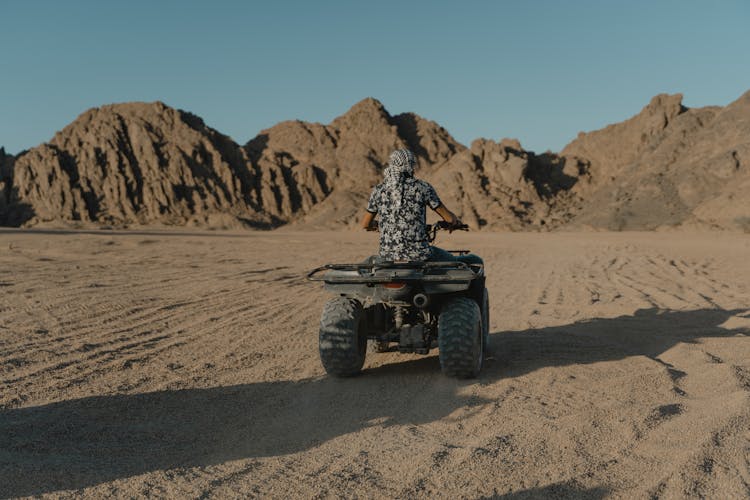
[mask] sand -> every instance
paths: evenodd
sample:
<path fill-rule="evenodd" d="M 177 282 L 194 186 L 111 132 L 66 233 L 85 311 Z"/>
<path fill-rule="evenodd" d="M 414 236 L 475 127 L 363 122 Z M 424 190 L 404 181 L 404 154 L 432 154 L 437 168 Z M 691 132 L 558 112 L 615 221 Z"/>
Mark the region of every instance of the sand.
<path fill-rule="evenodd" d="M 362 376 L 341 380 L 325 377 L 317 352 L 317 322 L 327 295 L 320 285 L 304 281 L 304 272 L 324 262 L 359 260 L 374 248 L 377 235 L 351 232 L 114 232 L 18 231 L 0 229 L 0 496 L 231 497 L 647 498 L 745 498 L 750 492 L 750 240 L 746 235 L 723 233 L 651 233 L 455 234 L 442 240 L 444 248 L 468 247 L 485 256 L 492 314 L 490 356 L 477 380 L 459 381 L 441 376 L 436 350 L 429 355 L 369 354 Z"/>

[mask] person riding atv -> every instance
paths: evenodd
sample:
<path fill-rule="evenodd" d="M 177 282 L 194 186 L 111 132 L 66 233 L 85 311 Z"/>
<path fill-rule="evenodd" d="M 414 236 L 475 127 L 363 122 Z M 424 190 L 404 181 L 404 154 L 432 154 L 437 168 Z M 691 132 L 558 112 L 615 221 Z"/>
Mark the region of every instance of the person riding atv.
<path fill-rule="evenodd" d="M 392 153 L 385 171 L 385 180 L 373 189 L 362 224 L 366 230 L 380 230 L 379 253 L 360 263 L 348 264 L 327 264 L 311 271 L 307 276 L 310 281 L 324 281 L 326 290 L 336 295 L 323 306 L 319 334 L 319 351 L 322 364 L 327 374 L 338 377 L 353 376 L 360 372 L 365 360 L 368 343 L 378 352 L 416 353 L 426 355 L 434 348 L 438 348 L 441 369 L 445 375 L 460 378 L 477 377 L 481 371 L 489 337 L 489 302 L 483 260 L 465 250 L 447 251 L 431 245 L 440 230 L 468 230 L 467 226 L 445 207 L 430 184 L 413 176 L 416 159 L 411 151 L 402 148 Z M 431 225 L 426 224 L 426 205 L 435 211 L 445 220 Z M 375 220 L 376 215 L 381 216 L 379 225 Z"/>
<path fill-rule="evenodd" d="M 435 190 L 428 182 L 413 177 L 417 157 L 408 149 L 394 150 L 390 156 L 388 165 L 384 171 L 384 182 L 374 187 L 361 223 L 364 229 L 369 231 L 380 230 L 380 243 L 379 258 L 386 261 L 421 261 L 430 260 L 449 261 L 454 259 L 453 255 L 443 249 L 429 245 L 426 224 L 425 206 L 428 206 L 455 230 L 463 225 L 459 218 L 442 203 Z M 481 263 L 481 258 L 464 256 L 461 260 Z M 376 214 L 380 216 L 379 224 L 375 219 Z"/>

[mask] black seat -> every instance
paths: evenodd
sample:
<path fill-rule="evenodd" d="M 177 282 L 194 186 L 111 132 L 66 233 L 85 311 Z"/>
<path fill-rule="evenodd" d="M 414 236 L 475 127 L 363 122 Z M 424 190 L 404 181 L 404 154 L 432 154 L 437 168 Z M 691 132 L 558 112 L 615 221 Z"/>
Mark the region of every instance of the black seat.
<path fill-rule="evenodd" d="M 467 265 L 478 264 L 483 264 L 483 259 L 475 254 L 466 254 L 460 255 L 455 256 L 455 260 L 466 263 Z"/>

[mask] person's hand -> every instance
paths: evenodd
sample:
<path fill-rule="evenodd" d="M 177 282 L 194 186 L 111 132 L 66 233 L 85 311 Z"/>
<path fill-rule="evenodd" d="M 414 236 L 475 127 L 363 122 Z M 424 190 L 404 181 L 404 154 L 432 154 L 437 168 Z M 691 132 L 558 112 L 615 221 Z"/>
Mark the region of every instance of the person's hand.
<path fill-rule="evenodd" d="M 456 230 L 460 228 L 463 224 L 461 220 L 457 217 L 454 217 L 454 219 L 450 226 L 449 231 L 450 234 L 454 230 Z"/>

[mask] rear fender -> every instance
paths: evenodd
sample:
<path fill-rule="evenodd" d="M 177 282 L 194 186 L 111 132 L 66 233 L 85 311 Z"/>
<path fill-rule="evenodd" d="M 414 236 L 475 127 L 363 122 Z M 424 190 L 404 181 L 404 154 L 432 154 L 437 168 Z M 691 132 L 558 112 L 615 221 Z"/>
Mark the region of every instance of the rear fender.
<path fill-rule="evenodd" d="M 388 289 L 379 284 L 333 284 L 327 283 L 323 286 L 326 290 L 337 295 L 363 300 L 370 299 L 374 302 L 399 302 L 403 301 L 410 302 L 412 297 L 417 290 L 414 286 L 408 285 L 398 289 Z"/>
<path fill-rule="evenodd" d="M 325 290 L 337 295 L 354 298 L 357 298 L 363 301 L 374 296 L 374 287 L 366 284 L 349 284 L 329 283 L 325 283 L 324 288 Z"/>
<path fill-rule="evenodd" d="M 469 297 L 476 301 L 480 308 L 484 307 L 483 306 L 483 296 L 485 287 L 486 277 L 483 275 L 473 280 L 469 289 Z"/>
<path fill-rule="evenodd" d="M 471 280 L 466 282 L 460 282 L 442 283 L 438 282 L 432 283 L 424 283 L 424 292 L 428 295 L 444 294 L 464 291 L 469 289 L 471 285 Z"/>

